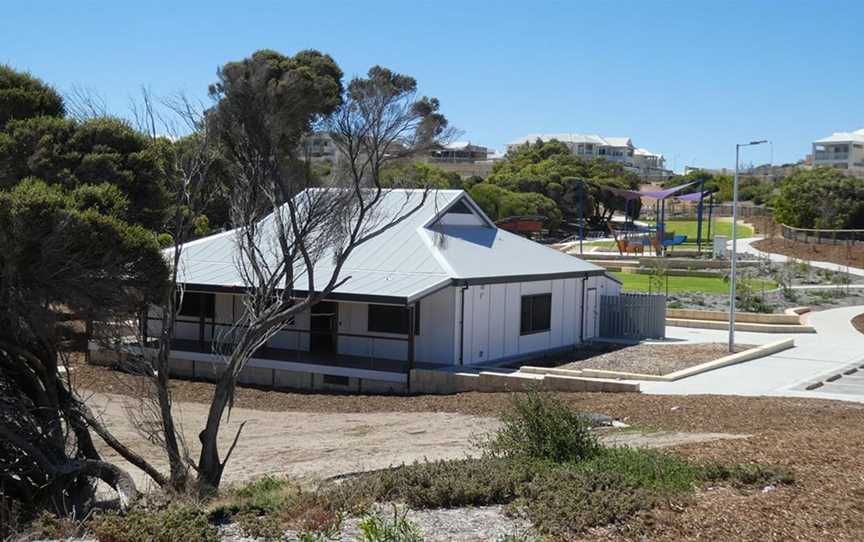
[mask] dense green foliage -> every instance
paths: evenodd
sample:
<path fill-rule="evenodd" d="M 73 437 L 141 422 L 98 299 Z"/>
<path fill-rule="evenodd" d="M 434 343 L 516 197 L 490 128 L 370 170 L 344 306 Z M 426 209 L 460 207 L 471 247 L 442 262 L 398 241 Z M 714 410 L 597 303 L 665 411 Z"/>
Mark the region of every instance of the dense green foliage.
<path fill-rule="evenodd" d="M 0 64 L 0 131 L 4 128 L 8 122 L 17 119 L 23 119 L 43 116 L 56 117 L 62 117 L 65 112 L 62 97 L 52 88 L 40 80 L 33 77 L 28 74 L 16 71 L 7 65 Z"/>
<path fill-rule="evenodd" d="M 583 216 L 592 223 L 598 223 L 610 218 L 614 210 L 625 211 L 625 201 L 604 188 L 637 189 L 640 181 L 636 175 L 628 171 L 619 163 L 599 158 L 589 161 L 573 155 L 563 143 L 555 140 L 545 142 L 539 141 L 532 144 L 526 144 L 508 153 L 505 160 L 496 164 L 486 182 L 507 191 L 494 191 L 484 188 L 478 195 L 483 201 L 484 211 L 503 217 L 511 214 L 549 214 L 548 206 L 551 201 L 557 208 L 557 212 L 548 215 L 555 228 L 557 220 L 575 221 L 579 214 L 580 191 L 584 185 Z M 637 199 L 627 210 L 634 216 L 638 216 L 640 203 Z M 516 198 L 513 194 L 532 194 L 532 198 Z"/>
<path fill-rule="evenodd" d="M 705 171 L 695 170 L 683 176 L 676 176 L 662 184 L 666 188 L 676 186 L 690 182 L 702 181 L 704 189 L 713 191 L 715 202 L 730 202 L 733 198 L 733 175 L 717 174 Z M 746 175 L 739 175 L 739 201 L 751 201 L 759 205 L 772 203 L 776 186 L 775 182 L 769 181 Z M 682 193 L 689 193 L 698 191 L 700 185 L 695 185 L 691 188 L 685 189 Z"/>
<path fill-rule="evenodd" d="M 837 169 L 825 167 L 820 167 L 810 170 L 801 170 L 786 178 L 781 185 L 780 194 L 775 203 L 774 217 L 777 222 L 794 227 L 828 229 L 857 229 L 864 228 L 864 180 L 847 175 Z"/>
<path fill-rule="evenodd" d="M 82 123 L 62 118 L 39 117 L 10 122 L 0 134 L 0 189 L 12 187 L 25 177 L 37 177 L 50 184 L 72 189 L 87 185 L 101 185 L 106 183 L 116 187 L 128 201 L 122 218 L 156 231 L 163 227 L 169 203 L 167 160 L 166 152 L 171 152 L 169 141 L 153 142 L 120 120 L 108 118 L 93 119 Z"/>
<path fill-rule="evenodd" d="M 295 156 L 303 136 L 311 131 L 313 123 L 337 109 L 342 103 L 342 71 L 331 57 L 314 50 L 302 51 L 293 56 L 286 56 L 271 50 L 259 50 L 244 60 L 226 63 L 220 70 L 218 82 L 210 86 L 209 92 L 213 99 L 218 100 L 210 116 L 227 152 L 229 161 L 236 162 L 245 157 L 238 155 L 245 148 L 290 158 Z"/>

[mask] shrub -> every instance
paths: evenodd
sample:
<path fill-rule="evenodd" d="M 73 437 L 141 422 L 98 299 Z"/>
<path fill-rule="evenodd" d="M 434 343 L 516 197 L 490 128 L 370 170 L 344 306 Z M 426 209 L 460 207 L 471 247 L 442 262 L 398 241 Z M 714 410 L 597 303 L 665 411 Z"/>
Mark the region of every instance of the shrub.
<path fill-rule="evenodd" d="M 406 518 L 407 510 L 400 511 L 394 505 L 392 519 L 377 512 L 373 514 L 365 516 L 358 525 L 360 531 L 359 542 L 422 542 L 423 538 L 418 527 Z"/>
<path fill-rule="evenodd" d="M 559 462 L 578 461 L 595 455 L 600 447 L 587 419 L 572 410 L 551 395 L 533 391 L 523 395 L 513 395 L 510 410 L 504 413 L 502 417 L 503 426 L 483 445 L 490 455 L 497 457 L 516 458 L 531 458 Z"/>
<path fill-rule="evenodd" d="M 95 518 L 90 524 L 99 542 L 218 542 L 218 532 L 215 526 L 210 523 L 207 513 L 194 506 L 175 503 L 169 505 L 165 510 L 152 511 L 141 508 L 122 514 L 111 512 Z"/>
<path fill-rule="evenodd" d="M 682 459 L 655 451 L 629 448 L 609 448 L 582 462 L 562 465 L 539 472 L 537 477 L 520 491 L 520 497 L 512 506 L 522 510 L 540 531 L 557 535 L 578 533 L 592 527 L 621 521 L 642 510 L 647 510 L 689 494 L 697 481 L 699 469 Z"/>
<path fill-rule="evenodd" d="M 401 501 L 416 509 L 506 504 L 515 498 L 518 487 L 533 478 L 536 467 L 530 462 L 512 461 L 505 458 L 485 457 L 483 458 L 416 463 L 380 472 L 367 474 L 340 484 L 339 491 L 353 494 L 353 500 L 370 502 Z"/>
<path fill-rule="evenodd" d="M 701 466 L 700 478 L 706 481 L 717 483 L 718 482 L 732 483 L 733 485 L 740 486 L 788 485 L 794 483 L 794 474 L 786 468 L 781 466 L 752 464 L 725 465 L 720 463 L 709 463 Z"/>

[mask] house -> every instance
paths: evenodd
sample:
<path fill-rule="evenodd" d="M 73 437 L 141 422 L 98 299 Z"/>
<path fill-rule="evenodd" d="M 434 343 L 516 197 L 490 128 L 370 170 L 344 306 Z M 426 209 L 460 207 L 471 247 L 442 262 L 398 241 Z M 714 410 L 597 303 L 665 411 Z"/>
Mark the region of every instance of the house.
<path fill-rule="evenodd" d="M 664 179 L 672 177 L 672 172 L 665 169 L 665 159 L 662 155 L 652 153 L 644 149 L 636 148 L 630 137 L 614 137 L 569 133 L 543 133 L 532 134 L 511 142 L 507 146 L 508 152 L 528 143 L 533 143 L 539 140 L 546 142 L 554 139 L 566 145 L 574 155 L 588 160 L 598 158 L 620 163 L 628 170 L 639 175 L 647 181 Z"/>
<path fill-rule="evenodd" d="M 283 387 L 379 392 L 405 390 L 409 368 L 453 368 L 495 364 L 573 348 L 598 335 L 600 296 L 619 294 L 620 283 L 597 266 L 497 228 L 470 197 L 462 190 L 431 191 L 419 210 L 380 235 L 359 246 L 346 262 L 340 277 L 348 279 L 324 300 L 299 315 L 254 355 L 241 379 L 261 379 Z M 213 353 L 213 344 L 230 340 L 230 330 L 243 310 L 244 281 L 235 264 L 235 231 L 228 231 L 185 244 L 179 271 L 184 292 L 171 353 L 172 371 L 179 376 L 204 378 L 217 372 L 224 361 Z M 380 208 L 383 219 L 423 199 L 421 190 L 392 190 L 385 195 Z M 150 309 L 144 333 L 144 344 L 151 348 L 160 323 L 158 309 Z M 328 274 L 328 262 L 316 264 L 316 275 Z"/>
<path fill-rule="evenodd" d="M 815 141 L 812 145 L 812 166 L 826 166 L 841 169 L 845 173 L 864 179 L 864 128 L 851 132 L 837 132 L 827 137 Z"/>

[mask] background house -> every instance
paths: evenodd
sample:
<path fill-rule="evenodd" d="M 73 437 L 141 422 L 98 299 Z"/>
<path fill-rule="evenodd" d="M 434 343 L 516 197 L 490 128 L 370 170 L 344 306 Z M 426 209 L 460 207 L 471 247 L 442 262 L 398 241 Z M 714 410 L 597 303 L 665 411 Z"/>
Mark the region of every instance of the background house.
<path fill-rule="evenodd" d="M 637 149 L 629 137 L 612 137 L 571 133 L 543 133 L 529 135 L 511 142 L 507 144 L 508 152 L 528 143 L 533 143 L 539 140 L 546 142 L 554 139 L 566 145 L 572 153 L 587 160 L 598 158 L 620 163 L 647 181 L 671 178 L 672 172 L 665 168 L 665 158 L 660 154 L 651 153 L 645 149 Z"/>
<path fill-rule="evenodd" d="M 849 174 L 864 179 L 864 128 L 851 132 L 837 132 L 827 137 L 815 141 L 812 145 L 812 166 L 826 166 L 840 169 Z"/>
<path fill-rule="evenodd" d="M 254 356 L 247 369 L 249 379 L 259 370 L 279 386 L 371 391 L 398 391 L 404 388 L 410 367 L 447 368 L 500 363 L 573 348 L 598 335 L 600 300 L 602 295 L 618 295 L 620 284 L 602 268 L 497 228 L 467 194 L 460 190 L 431 191 L 421 208 L 407 219 L 359 247 L 347 261 L 340 276 L 349 278 L 324 301 L 299 315 Z M 231 329 L 242 313 L 244 282 L 235 265 L 235 231 L 229 231 L 186 244 L 179 272 L 185 291 L 171 357 L 175 373 L 197 377 L 219 370 L 222 358 L 212 353 L 214 343 L 231 342 Z M 393 190 L 385 195 L 380 212 L 383 220 L 420 200 L 421 190 Z M 158 328 L 158 311 L 151 310 L 147 335 L 152 337 Z M 318 277 L 329 277 L 328 261 L 315 265 Z M 262 222 L 262 230 L 273 232 L 269 217 Z"/>

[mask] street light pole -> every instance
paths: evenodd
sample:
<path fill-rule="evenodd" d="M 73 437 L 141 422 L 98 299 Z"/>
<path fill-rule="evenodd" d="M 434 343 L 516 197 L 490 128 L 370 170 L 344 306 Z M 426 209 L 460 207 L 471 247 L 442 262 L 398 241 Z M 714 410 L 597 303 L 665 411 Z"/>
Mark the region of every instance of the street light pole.
<path fill-rule="evenodd" d="M 743 144 L 736 144 L 736 153 L 733 183 L 732 229 L 732 239 L 730 281 L 729 336 L 729 342 L 728 347 L 730 353 L 734 353 L 735 339 L 734 335 L 735 331 L 736 302 L 736 278 L 737 256 L 737 209 L 738 195 L 739 173 L 739 156 L 741 147 L 758 145 L 767 143 L 767 139 Z"/>

